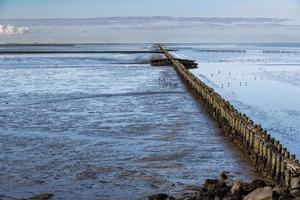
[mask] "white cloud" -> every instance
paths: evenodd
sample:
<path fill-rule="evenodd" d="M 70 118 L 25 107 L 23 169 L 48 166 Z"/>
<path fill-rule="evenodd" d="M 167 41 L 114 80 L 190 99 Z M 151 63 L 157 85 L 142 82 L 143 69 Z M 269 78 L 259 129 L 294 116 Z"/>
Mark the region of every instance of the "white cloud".
<path fill-rule="evenodd" d="M 109 27 L 115 29 L 136 29 L 141 30 L 184 29 L 192 28 L 193 29 L 205 29 L 244 28 L 284 28 L 288 29 L 293 28 L 299 29 L 300 24 L 289 18 L 264 18 L 254 17 L 250 18 L 236 17 L 178 17 L 156 16 L 142 17 L 144 16 L 134 16 L 132 17 L 108 17 L 86 18 L 55 18 L 33 19 L 0 19 L 7 24 L 14 24 L 18 26 L 42 27 L 53 26 L 100 26 Z"/>
<path fill-rule="evenodd" d="M 11 35 L 24 34 L 29 32 L 31 30 L 27 27 L 16 27 L 12 25 L 9 24 L 5 26 L 0 24 L 0 35 Z"/>

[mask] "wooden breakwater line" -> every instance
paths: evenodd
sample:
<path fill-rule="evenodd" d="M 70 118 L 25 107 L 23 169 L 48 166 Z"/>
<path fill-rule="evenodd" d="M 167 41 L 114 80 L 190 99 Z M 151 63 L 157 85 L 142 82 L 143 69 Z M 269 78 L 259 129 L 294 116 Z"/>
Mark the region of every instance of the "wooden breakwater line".
<path fill-rule="evenodd" d="M 151 65 L 154 66 L 172 66 L 172 64 L 170 60 L 168 59 L 152 59 L 150 62 Z M 193 60 L 181 59 L 180 59 L 175 59 L 185 66 L 185 68 L 190 69 L 198 68 L 197 67 L 198 64 Z"/>
<path fill-rule="evenodd" d="M 295 155 L 291 155 L 287 149 L 282 146 L 280 142 L 271 137 L 260 125 L 255 124 L 246 115 L 239 112 L 227 101 L 226 101 L 216 92 L 195 76 L 188 70 L 183 65 L 164 49 L 158 45 L 160 49 L 171 63 L 179 75 L 187 85 L 188 87 L 192 89 L 195 94 L 200 97 L 201 102 L 204 103 L 209 112 L 212 116 L 219 124 L 227 135 L 244 151 L 247 156 L 249 156 L 254 163 L 257 170 L 264 176 L 269 178 L 277 183 L 283 184 L 291 189 L 292 193 L 300 195 L 300 167 L 299 160 L 296 160 Z"/>

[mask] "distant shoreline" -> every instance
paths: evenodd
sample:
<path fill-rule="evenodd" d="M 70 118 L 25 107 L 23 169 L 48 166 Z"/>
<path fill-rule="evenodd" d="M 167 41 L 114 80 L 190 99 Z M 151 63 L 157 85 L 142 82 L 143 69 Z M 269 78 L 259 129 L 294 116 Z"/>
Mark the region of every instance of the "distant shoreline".
<path fill-rule="evenodd" d="M 122 51 L 73 51 L 75 50 L 67 51 L 40 51 L 42 50 L 36 51 L 11 51 L 7 50 L 3 51 L 0 50 L 0 55 L 7 54 L 85 54 L 83 53 L 92 54 L 130 54 L 159 54 L 162 52 L 158 51 L 132 51 L 128 50 Z"/>
<path fill-rule="evenodd" d="M 159 43 L 165 45 L 215 45 L 220 44 L 241 45 L 268 45 L 275 46 L 279 45 L 296 46 L 300 46 L 300 42 L 252 42 L 254 43 L 248 42 L 243 43 L 227 42 L 181 42 L 183 43 L 177 42 L 127 42 L 106 42 L 108 43 L 102 42 L 94 42 L 96 43 L 90 42 L 75 43 L 69 42 L 71 43 L 54 43 L 56 42 L 50 43 L 38 43 L 35 42 L 31 43 L 0 43 L 0 47 L 3 46 L 66 46 L 87 45 L 126 45 L 130 44 L 134 45 L 143 44 L 155 44 Z"/>

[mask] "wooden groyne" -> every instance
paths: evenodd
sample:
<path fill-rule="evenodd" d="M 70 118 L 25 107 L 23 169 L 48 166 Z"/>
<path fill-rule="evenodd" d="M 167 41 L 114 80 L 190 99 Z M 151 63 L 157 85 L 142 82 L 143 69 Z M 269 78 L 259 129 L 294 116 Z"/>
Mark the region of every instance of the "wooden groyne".
<path fill-rule="evenodd" d="M 172 62 L 168 59 L 152 59 L 151 61 L 151 65 L 154 66 L 172 66 Z M 186 67 L 184 68 L 191 69 L 197 68 L 198 64 L 193 60 L 181 59 L 175 59 L 185 66 Z"/>
<path fill-rule="evenodd" d="M 289 187 L 292 193 L 300 196 L 300 167 L 299 160 L 296 160 L 295 155 L 290 154 L 288 150 L 278 141 L 271 137 L 260 125 L 254 124 L 252 120 L 244 114 L 237 111 L 229 102 L 224 100 L 219 94 L 200 80 L 183 65 L 164 49 L 158 45 L 158 46 L 183 80 L 188 87 L 194 92 L 207 109 L 211 115 L 218 123 L 226 135 L 232 139 L 244 152 L 252 161 L 257 170 L 265 177 L 267 177 L 277 183 Z"/>

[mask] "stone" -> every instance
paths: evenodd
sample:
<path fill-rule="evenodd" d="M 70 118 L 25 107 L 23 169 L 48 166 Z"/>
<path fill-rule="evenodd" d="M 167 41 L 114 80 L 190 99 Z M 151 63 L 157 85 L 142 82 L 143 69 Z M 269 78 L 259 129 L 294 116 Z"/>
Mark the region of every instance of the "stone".
<path fill-rule="evenodd" d="M 242 183 L 240 181 L 234 180 L 233 180 L 231 187 L 230 192 L 233 198 L 234 197 L 236 199 L 241 199 L 241 197 L 243 193 Z"/>
<path fill-rule="evenodd" d="M 242 189 L 242 183 L 236 180 L 233 180 L 231 188 L 230 192 L 231 190 L 231 194 L 235 194 Z"/>
<path fill-rule="evenodd" d="M 219 181 L 215 179 L 207 179 L 205 182 L 204 187 L 209 190 L 211 190 L 217 188 L 217 187 L 219 183 Z"/>
<path fill-rule="evenodd" d="M 254 180 L 249 184 L 251 185 L 249 185 L 252 190 L 257 190 L 255 189 L 266 187 L 267 185 L 265 181 L 260 179 L 256 179 Z"/>
<path fill-rule="evenodd" d="M 225 173 L 227 172 L 222 172 L 220 175 L 220 179 L 219 177 L 220 181 L 226 181 L 228 178 L 227 174 Z"/>
<path fill-rule="evenodd" d="M 273 188 L 273 199 L 285 200 L 289 200 L 294 198 L 293 197 L 290 192 L 288 188 L 287 187 L 277 186 Z"/>
<path fill-rule="evenodd" d="M 148 199 L 151 200 L 174 200 L 174 198 L 167 195 L 168 194 L 159 193 L 161 194 L 153 195 L 149 196 Z"/>
<path fill-rule="evenodd" d="M 225 187 L 217 189 L 216 191 L 216 195 L 221 198 L 223 199 L 228 193 L 230 191 L 230 187 L 226 186 Z"/>
<path fill-rule="evenodd" d="M 291 188 L 291 194 L 296 197 L 300 197 L 300 177 L 292 177 L 291 180 L 291 184 L 290 182 Z"/>
<path fill-rule="evenodd" d="M 300 190 L 300 177 L 292 177 L 291 180 L 290 184 L 291 186 L 292 191 L 293 190 L 298 190 L 296 189 Z"/>
<path fill-rule="evenodd" d="M 242 183 L 241 182 L 242 186 L 243 195 L 246 195 L 250 193 L 259 188 L 262 188 L 267 186 L 267 184 L 264 180 L 258 179 L 253 180 L 252 182 L 248 183 Z"/>
<path fill-rule="evenodd" d="M 40 194 L 29 198 L 26 200 L 46 200 L 50 199 L 53 195 L 54 194 L 48 193 L 43 193 L 45 194 Z"/>
<path fill-rule="evenodd" d="M 279 194 L 285 193 L 284 192 L 288 189 L 286 187 L 282 187 L 278 186 L 274 188 L 273 187 L 273 192 L 275 192 Z"/>
<path fill-rule="evenodd" d="M 263 188 L 259 188 L 255 190 L 249 194 L 243 199 L 245 200 L 272 200 L 273 192 L 271 187 L 265 187 Z"/>
<path fill-rule="evenodd" d="M 292 196 L 296 197 L 300 197 L 300 190 L 292 190 L 291 193 Z"/>

